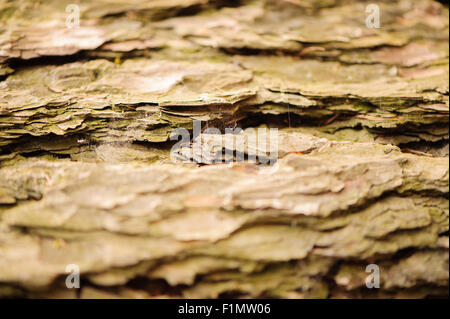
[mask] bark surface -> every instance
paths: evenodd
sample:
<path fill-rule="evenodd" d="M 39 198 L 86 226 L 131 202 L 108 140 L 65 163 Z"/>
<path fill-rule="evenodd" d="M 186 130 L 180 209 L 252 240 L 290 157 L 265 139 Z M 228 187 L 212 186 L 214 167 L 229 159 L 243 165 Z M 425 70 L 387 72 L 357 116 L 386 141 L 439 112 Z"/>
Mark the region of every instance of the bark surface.
<path fill-rule="evenodd" d="M 432 0 L 376 1 L 380 9 L 380 28 L 366 27 L 366 2 L 353 0 L 256 0 L 252 1 L 190 0 L 0 1 L 0 297 L 89 298 L 217 298 L 221 297 L 330 298 L 416 298 L 449 296 L 449 8 Z M 171 135 L 174 129 L 186 129 L 192 137 L 173 156 Z M 77 265 L 81 273 L 81 289 L 66 288 L 67 265 Z M 373 264 L 380 266 L 380 289 L 368 289 L 366 266 Z M 250 141 L 267 139 L 261 132 L 265 128 L 278 128 L 277 138 L 252 149 Z M 69 27 L 67 5 L 75 3 L 80 11 L 80 26 Z M 194 120 L 201 121 L 203 129 L 215 127 L 222 132 L 218 135 L 207 131 L 193 137 Z M 245 128 L 240 135 L 224 133 L 226 128 Z"/>

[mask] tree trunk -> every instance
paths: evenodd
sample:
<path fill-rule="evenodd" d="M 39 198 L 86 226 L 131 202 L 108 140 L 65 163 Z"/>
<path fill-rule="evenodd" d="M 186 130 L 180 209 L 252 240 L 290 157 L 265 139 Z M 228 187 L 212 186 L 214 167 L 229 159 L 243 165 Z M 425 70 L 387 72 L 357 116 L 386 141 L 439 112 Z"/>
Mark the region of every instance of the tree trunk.
<path fill-rule="evenodd" d="M 0 140 L 0 297 L 115 298 L 215 298 L 221 297 L 330 298 L 402 298 L 447 297 L 449 284 L 449 138 L 448 7 L 434 1 L 378 1 L 375 6 L 357 0 L 281 0 L 229 1 L 205 0 L 143 1 L 29 1 L 0 2 Z M 70 289 L 77 285 L 78 270 L 81 277 L 79 289 Z"/>

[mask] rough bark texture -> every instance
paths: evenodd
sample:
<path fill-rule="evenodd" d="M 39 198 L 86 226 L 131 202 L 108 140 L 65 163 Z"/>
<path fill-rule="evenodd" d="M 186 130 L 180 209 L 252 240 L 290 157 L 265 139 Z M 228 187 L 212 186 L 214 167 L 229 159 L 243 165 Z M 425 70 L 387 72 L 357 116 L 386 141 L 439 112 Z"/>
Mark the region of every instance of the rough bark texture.
<path fill-rule="evenodd" d="M 116 298 L 206 298 L 231 297 L 328 298 L 414 298 L 449 296 L 449 127 L 449 47 L 448 8 L 431 0 L 380 1 L 381 28 L 365 27 L 366 1 L 346 0 L 261 0 L 249 1 L 187 0 L 16 1 L 0 0 L 0 297 Z M 215 163 L 225 151 L 235 156 L 248 145 L 248 139 L 261 137 L 258 130 L 245 130 L 241 142 L 225 143 L 236 135 L 203 134 L 193 139 L 199 150 L 184 144 L 175 163 L 170 156 L 172 130 L 179 127 L 192 131 L 194 119 L 202 121 L 204 128 L 278 128 L 278 153 L 275 159 L 269 149 L 257 149 L 258 159 L 277 161 L 272 165 L 250 162 Z M 82 279 L 81 289 L 66 289 L 66 265 L 78 264 Z M 377 264 L 381 272 L 380 289 L 366 288 L 366 265 Z M 66 27 L 66 6 L 72 2 L 80 6 L 80 27 Z"/>

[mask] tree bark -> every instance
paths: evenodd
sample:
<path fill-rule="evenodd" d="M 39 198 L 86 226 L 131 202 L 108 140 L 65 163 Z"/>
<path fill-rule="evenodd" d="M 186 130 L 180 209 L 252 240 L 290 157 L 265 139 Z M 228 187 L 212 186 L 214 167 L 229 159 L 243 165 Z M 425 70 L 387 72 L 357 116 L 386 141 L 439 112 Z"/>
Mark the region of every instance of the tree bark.
<path fill-rule="evenodd" d="M 353 0 L 157 1 L 81 1 L 77 6 L 80 22 L 65 9 L 72 1 L 27 1 L 0 2 L 0 123 L 0 297 L 89 298 L 217 298 L 221 297 L 328 298 L 415 298 L 448 296 L 449 278 L 449 138 L 448 7 L 433 1 L 377 1 L 381 20 L 379 29 L 366 26 L 366 2 Z M 76 265 L 81 276 L 81 289 L 67 289 L 68 265 Z M 190 137 L 173 156 L 173 130 L 184 129 Z M 277 129 L 276 137 L 255 146 L 250 142 L 266 140 L 261 129 Z M 379 269 L 379 286 L 372 288 L 374 274 L 370 269 Z M 196 124 L 201 123 L 203 133 L 196 135 Z M 217 128 L 221 134 L 211 134 L 206 128 Z M 238 128 L 247 129 L 241 134 L 228 133 Z"/>

